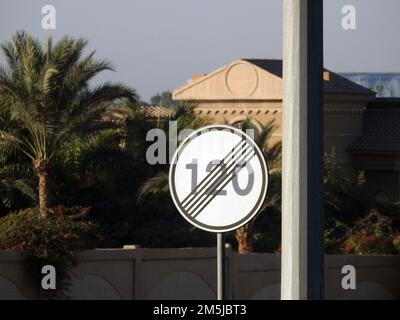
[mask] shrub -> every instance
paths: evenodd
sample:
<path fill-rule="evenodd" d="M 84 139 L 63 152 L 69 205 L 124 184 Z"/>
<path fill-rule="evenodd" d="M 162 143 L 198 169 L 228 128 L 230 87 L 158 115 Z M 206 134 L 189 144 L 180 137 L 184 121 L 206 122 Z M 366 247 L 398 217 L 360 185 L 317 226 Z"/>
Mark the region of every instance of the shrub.
<path fill-rule="evenodd" d="M 359 172 L 357 176 L 352 178 L 347 177 L 343 172 L 341 166 L 337 163 L 335 149 L 332 149 L 330 154 L 325 155 L 324 172 L 324 190 L 325 212 L 326 221 L 332 218 L 350 226 L 352 223 L 365 215 L 369 210 L 371 201 L 366 191 L 366 182 L 363 172 Z"/>
<path fill-rule="evenodd" d="M 70 278 L 69 273 L 73 267 L 77 266 L 76 252 L 83 249 L 92 248 L 98 236 L 98 229 L 96 224 L 87 219 L 88 208 L 71 208 L 67 209 L 62 206 L 55 207 L 57 208 L 50 209 L 46 218 L 41 218 L 37 208 L 31 208 L 12 213 L 0 219 L 0 250 L 20 252 L 26 254 L 26 267 L 28 272 L 38 289 L 38 294 L 40 298 L 49 299 L 67 297 L 68 286 L 70 285 Z M 53 265 L 56 269 L 56 290 L 42 290 L 41 285 L 42 275 L 41 270 L 44 265 Z"/>
<path fill-rule="evenodd" d="M 324 236 L 324 241 L 326 253 L 331 254 L 337 254 L 341 253 L 341 248 L 346 238 L 349 228 L 347 225 L 332 217 L 327 219 L 325 223 Z"/>
<path fill-rule="evenodd" d="M 354 227 L 350 229 L 344 243 L 343 253 L 348 254 L 366 255 L 377 254 L 392 254 L 397 253 L 395 247 L 394 241 L 396 234 L 395 230 L 393 228 L 393 219 L 387 216 L 381 214 L 376 210 L 372 210 L 367 216 L 355 222 Z"/>

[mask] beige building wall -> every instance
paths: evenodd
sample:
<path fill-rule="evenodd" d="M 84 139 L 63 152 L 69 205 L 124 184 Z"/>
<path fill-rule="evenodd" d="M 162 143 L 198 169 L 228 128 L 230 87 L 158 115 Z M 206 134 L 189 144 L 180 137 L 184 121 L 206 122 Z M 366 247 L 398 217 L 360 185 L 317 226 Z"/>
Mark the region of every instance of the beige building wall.
<path fill-rule="evenodd" d="M 248 118 L 253 120 L 256 124 L 264 125 L 273 120 L 276 127 L 271 143 L 282 140 L 282 79 L 278 76 L 243 60 L 233 62 L 206 75 L 196 77 L 184 86 L 173 91 L 173 100 L 188 100 L 197 103 L 196 111 L 199 116 L 207 118 L 216 123 L 234 124 Z M 362 135 L 362 118 L 366 103 L 374 98 L 372 94 L 330 93 L 325 95 L 325 118 L 324 122 L 325 128 L 325 150 L 328 154 L 335 147 L 338 163 L 349 173 L 353 171 L 352 157 L 347 151 L 348 147 Z M 330 81 L 330 74 L 325 71 L 324 76 L 325 81 Z"/>

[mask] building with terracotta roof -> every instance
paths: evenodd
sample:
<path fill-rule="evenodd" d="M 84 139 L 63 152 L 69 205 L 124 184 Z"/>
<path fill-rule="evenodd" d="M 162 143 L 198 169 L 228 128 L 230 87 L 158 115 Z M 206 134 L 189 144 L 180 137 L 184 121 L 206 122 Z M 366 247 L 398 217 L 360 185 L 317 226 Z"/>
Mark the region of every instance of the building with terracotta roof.
<path fill-rule="evenodd" d="M 139 109 L 140 113 L 144 116 L 144 118 L 153 120 L 162 119 L 168 119 L 172 117 L 174 113 L 173 111 L 165 107 L 161 106 L 141 106 Z"/>
<path fill-rule="evenodd" d="M 388 107 L 385 102 L 377 102 L 375 92 L 343 77 L 329 70 L 325 70 L 323 75 L 324 81 L 324 110 L 325 150 L 328 154 L 334 148 L 336 152 L 337 161 L 348 175 L 354 174 L 361 169 L 366 171 L 367 183 L 371 188 L 371 194 L 383 193 L 393 200 L 400 200 L 400 159 L 397 147 L 400 142 L 400 133 L 398 127 L 389 118 L 400 109 L 400 104 L 395 107 Z M 197 104 L 195 112 L 202 117 L 206 117 L 217 123 L 228 123 L 235 125 L 249 118 L 257 126 L 261 126 L 273 120 L 276 126 L 275 132 L 272 139 L 278 141 L 282 139 L 282 61 L 266 59 L 240 59 L 232 62 L 207 74 L 194 76 L 191 81 L 173 91 L 173 99 L 193 101 Z M 372 148 L 391 152 L 392 158 L 388 160 L 387 154 L 377 156 L 377 151 Z M 387 134 L 394 135 L 388 140 L 384 139 Z M 382 180 L 382 183 L 375 183 L 375 179 Z M 383 107 L 376 107 L 383 104 Z"/>
<path fill-rule="evenodd" d="M 140 106 L 138 109 L 139 113 L 143 116 L 143 118 L 150 121 L 167 120 L 171 118 L 175 113 L 171 110 L 162 106 L 149 106 Z M 106 111 L 102 113 L 101 118 L 99 122 L 106 123 L 117 123 L 115 124 L 125 123 L 127 115 L 119 106 L 113 106 L 106 109 Z"/>

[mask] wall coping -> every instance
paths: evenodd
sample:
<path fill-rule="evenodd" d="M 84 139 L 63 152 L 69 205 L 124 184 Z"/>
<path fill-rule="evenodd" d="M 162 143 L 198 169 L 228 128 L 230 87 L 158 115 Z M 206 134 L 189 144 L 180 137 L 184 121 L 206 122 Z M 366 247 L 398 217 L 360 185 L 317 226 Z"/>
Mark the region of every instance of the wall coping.
<path fill-rule="evenodd" d="M 209 259 L 215 259 L 216 255 L 216 247 L 210 247 L 208 248 L 178 248 L 156 249 L 147 248 L 127 249 L 117 248 L 111 249 L 95 249 L 83 251 L 78 254 L 78 259 L 81 261 L 106 260 L 126 260 L 139 259 L 143 261 L 148 260 L 186 260 Z M 325 255 L 325 263 L 327 268 L 334 268 L 349 264 L 353 264 L 359 267 L 383 267 L 400 266 L 400 255 L 376 255 L 372 256 L 340 255 Z M 227 258 L 233 257 L 239 265 L 247 263 L 260 265 L 265 263 L 265 258 L 269 258 L 268 266 L 274 268 L 280 268 L 280 255 L 272 253 L 256 253 L 243 255 L 233 252 L 231 248 L 227 248 Z M 22 261 L 24 258 L 24 254 L 16 252 L 4 251 L 0 250 L 0 262 Z"/>

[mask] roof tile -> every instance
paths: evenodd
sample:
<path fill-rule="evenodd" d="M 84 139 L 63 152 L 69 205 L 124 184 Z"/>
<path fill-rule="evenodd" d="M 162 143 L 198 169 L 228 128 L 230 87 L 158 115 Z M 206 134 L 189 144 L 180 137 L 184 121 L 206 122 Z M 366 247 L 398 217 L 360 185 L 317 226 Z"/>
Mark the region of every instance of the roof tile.
<path fill-rule="evenodd" d="M 324 70 L 330 72 L 330 77 L 329 81 L 324 81 L 324 91 L 328 93 L 357 93 L 374 94 L 375 92 L 358 84 L 347 79 L 329 70 L 325 69 Z M 243 60 L 253 64 L 281 78 L 282 78 L 282 60 L 266 59 L 243 59 Z"/>
<path fill-rule="evenodd" d="M 372 109 L 367 108 L 364 115 L 363 124 L 363 136 L 353 144 L 350 149 L 354 153 L 368 153 L 391 154 L 395 154 L 400 153 L 400 99 L 399 101 L 398 108 L 394 108 L 391 106 Z"/>

